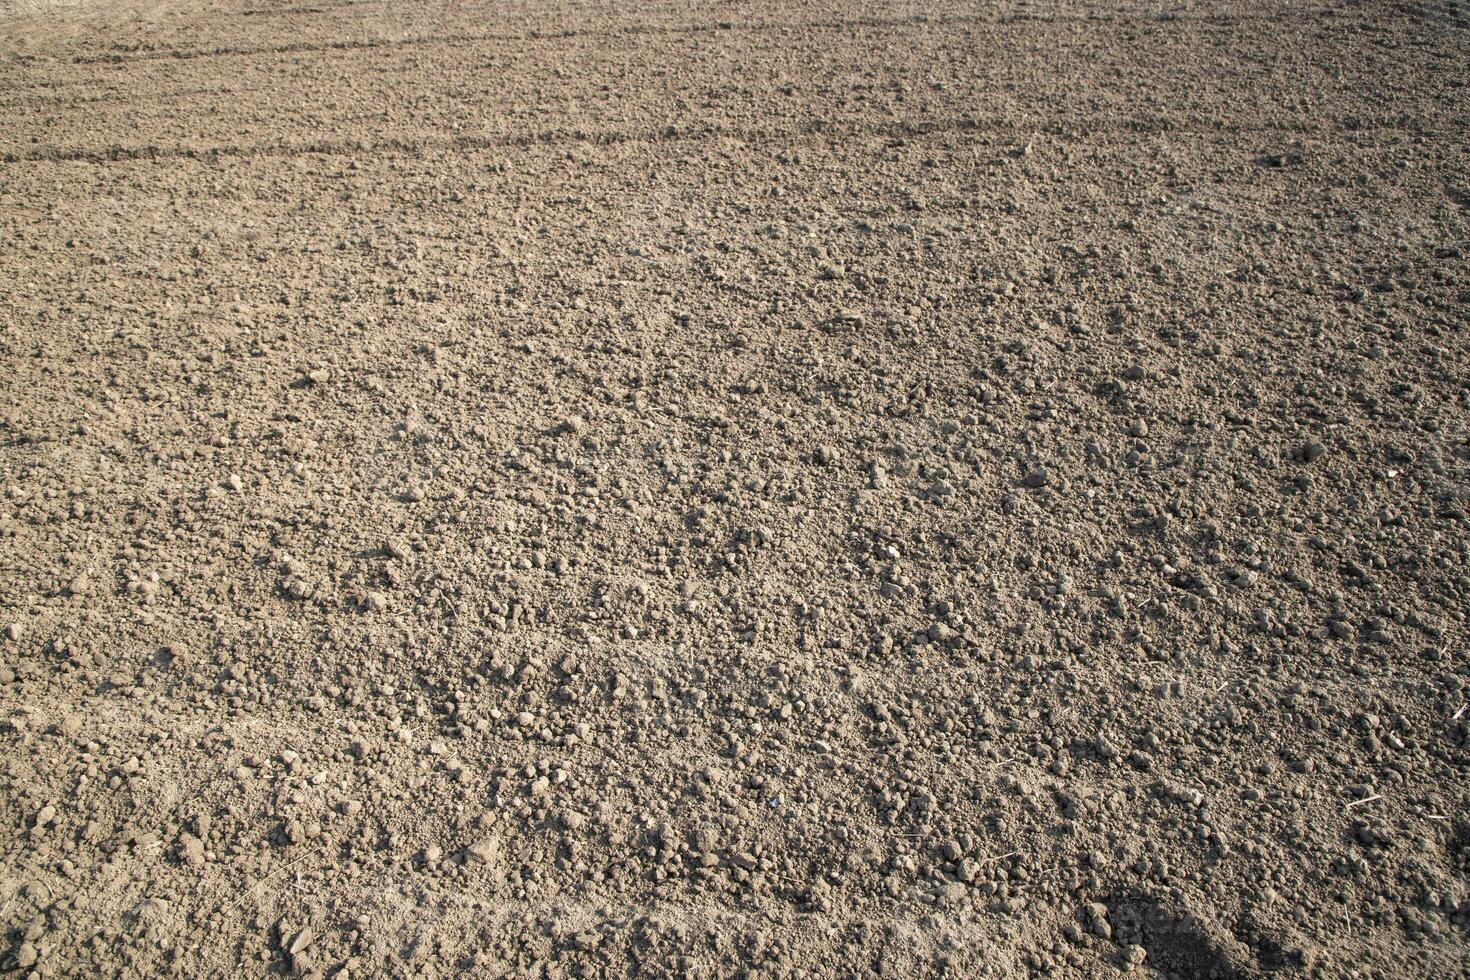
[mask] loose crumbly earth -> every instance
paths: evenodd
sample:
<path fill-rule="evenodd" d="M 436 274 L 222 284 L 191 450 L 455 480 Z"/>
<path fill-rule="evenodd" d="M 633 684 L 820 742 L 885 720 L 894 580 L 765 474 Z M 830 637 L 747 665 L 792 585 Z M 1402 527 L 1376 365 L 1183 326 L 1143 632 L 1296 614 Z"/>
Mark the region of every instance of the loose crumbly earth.
<path fill-rule="evenodd" d="M 0 24 L 0 829 L 3 965 L 29 976 L 976 976 L 1451 977 L 1470 971 L 1470 674 L 1464 663 L 1470 580 L 1470 23 L 1463 0 L 1311 2 L 649 3 L 225 0 L 146 5 L 12 2 Z"/>

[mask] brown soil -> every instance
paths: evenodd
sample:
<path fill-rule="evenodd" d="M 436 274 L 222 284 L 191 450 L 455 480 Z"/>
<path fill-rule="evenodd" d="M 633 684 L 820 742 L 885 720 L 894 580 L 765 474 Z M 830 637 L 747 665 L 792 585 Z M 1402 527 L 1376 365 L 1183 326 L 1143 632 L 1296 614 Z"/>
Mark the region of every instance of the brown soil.
<path fill-rule="evenodd" d="M 4 966 L 43 976 L 1064 976 L 1459 976 L 1470 970 L 1470 674 L 1464 663 L 1470 580 L 1470 22 L 1464 0 L 1168 3 L 445 3 L 242 0 L 140 5 L 10 2 L 0 24 L 0 855 Z"/>

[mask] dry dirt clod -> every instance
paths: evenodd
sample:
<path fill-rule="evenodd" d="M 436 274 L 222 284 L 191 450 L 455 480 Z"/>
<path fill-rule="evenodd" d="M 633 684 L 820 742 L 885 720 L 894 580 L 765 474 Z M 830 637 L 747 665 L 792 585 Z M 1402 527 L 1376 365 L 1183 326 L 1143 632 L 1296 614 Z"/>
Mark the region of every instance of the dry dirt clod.
<path fill-rule="evenodd" d="M 37 964 L 40 959 L 40 952 L 37 946 L 28 940 L 20 944 L 15 953 L 15 965 L 21 969 L 29 969 Z"/>
<path fill-rule="evenodd" d="M 205 849 L 201 840 L 193 835 L 185 834 L 180 836 L 177 848 L 178 855 L 181 861 L 193 867 L 199 867 L 205 863 Z"/>
<path fill-rule="evenodd" d="M 497 837 L 486 837 L 467 846 L 464 853 L 467 861 L 472 864 L 485 865 L 493 865 L 499 862 L 502 852 L 502 845 Z"/>

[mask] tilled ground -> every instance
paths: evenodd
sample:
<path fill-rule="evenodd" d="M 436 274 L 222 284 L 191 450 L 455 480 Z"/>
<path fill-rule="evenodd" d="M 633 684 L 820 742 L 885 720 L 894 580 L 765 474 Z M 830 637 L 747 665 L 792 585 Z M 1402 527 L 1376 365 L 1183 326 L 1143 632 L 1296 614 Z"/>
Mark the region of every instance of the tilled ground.
<path fill-rule="evenodd" d="M 1464 663 L 1470 576 L 1470 22 L 1463 2 L 1231 3 L 419 3 L 226 0 L 154 6 L 15 3 L 0 21 L 0 855 L 4 964 L 43 976 L 796 976 L 1457 976 L 1470 969 L 1470 674 Z"/>

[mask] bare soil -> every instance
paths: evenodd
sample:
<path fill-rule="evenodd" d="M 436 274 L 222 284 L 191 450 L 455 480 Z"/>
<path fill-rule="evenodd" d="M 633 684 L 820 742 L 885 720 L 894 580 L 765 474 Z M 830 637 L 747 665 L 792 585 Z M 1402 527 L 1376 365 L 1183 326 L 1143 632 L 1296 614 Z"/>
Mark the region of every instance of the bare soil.
<path fill-rule="evenodd" d="M 0 38 L 0 965 L 29 976 L 844 976 L 1452 977 L 1470 972 L 1470 670 L 1470 9 L 1463 0 L 1310 2 L 646 3 L 239 0 L 150 4 L 5 1 Z"/>

